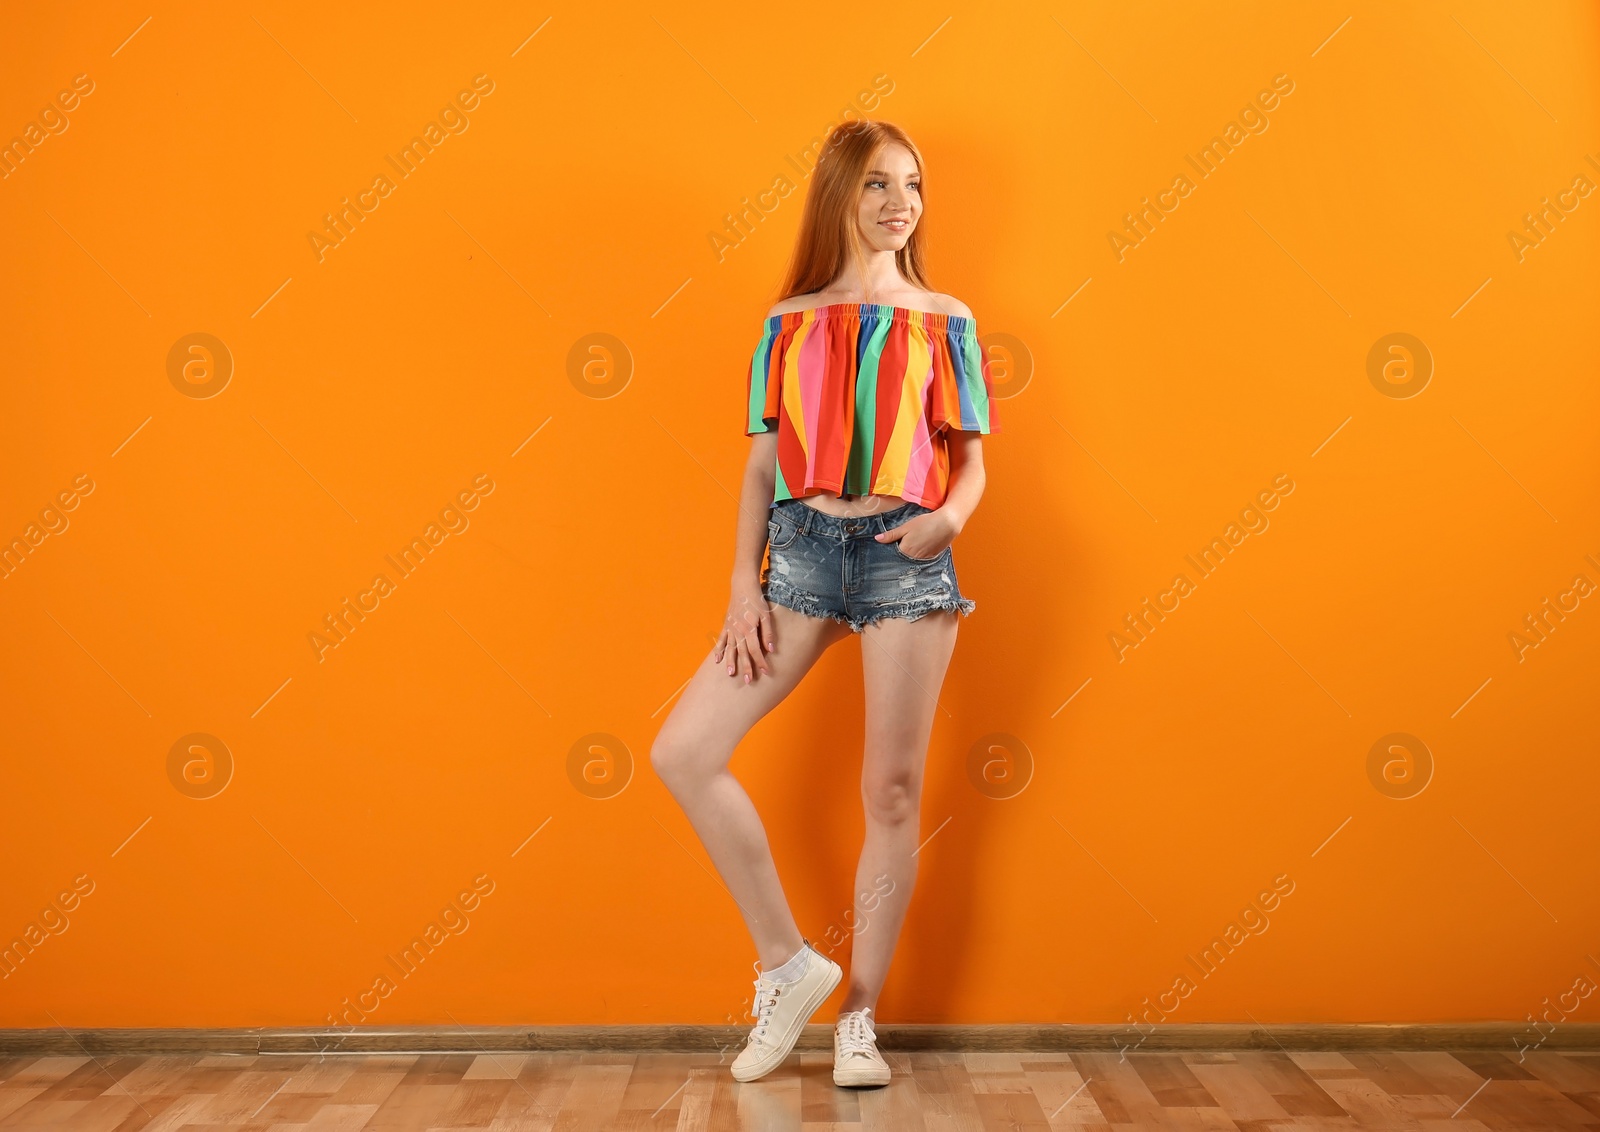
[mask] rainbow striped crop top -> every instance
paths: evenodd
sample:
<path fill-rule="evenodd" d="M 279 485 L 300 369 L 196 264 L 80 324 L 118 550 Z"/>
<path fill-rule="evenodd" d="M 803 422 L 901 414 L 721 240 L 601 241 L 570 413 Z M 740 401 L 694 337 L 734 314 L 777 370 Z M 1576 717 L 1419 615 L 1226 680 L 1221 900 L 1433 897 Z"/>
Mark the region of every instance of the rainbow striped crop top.
<path fill-rule="evenodd" d="M 1001 431 L 973 319 L 882 304 L 840 303 L 767 317 L 747 375 L 747 435 L 768 432 L 775 422 L 778 434 L 774 502 L 826 491 L 842 495 L 893 495 L 936 509 L 945 501 L 950 475 L 946 428 L 983 434 Z"/>

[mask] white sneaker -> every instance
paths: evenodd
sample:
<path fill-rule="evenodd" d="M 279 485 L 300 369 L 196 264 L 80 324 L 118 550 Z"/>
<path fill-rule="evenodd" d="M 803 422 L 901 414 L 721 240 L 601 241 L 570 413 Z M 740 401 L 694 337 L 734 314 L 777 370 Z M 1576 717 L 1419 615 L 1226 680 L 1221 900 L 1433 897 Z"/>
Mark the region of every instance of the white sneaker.
<path fill-rule="evenodd" d="M 789 983 L 773 982 L 763 975 L 755 981 L 756 994 L 754 1011 L 758 1020 L 751 1032 L 745 1047 L 731 1064 L 732 1077 L 741 1082 L 753 1081 L 776 1069 L 790 1053 L 810 1018 L 842 979 L 842 971 L 839 965 L 812 949 L 807 941 L 802 945 L 811 951 L 806 972 L 796 981 Z"/>
<path fill-rule="evenodd" d="M 891 1076 L 890 1068 L 877 1049 L 875 1033 L 871 1019 L 871 1007 L 843 1014 L 836 1024 L 833 1081 L 840 1086 L 867 1086 L 888 1084 Z"/>

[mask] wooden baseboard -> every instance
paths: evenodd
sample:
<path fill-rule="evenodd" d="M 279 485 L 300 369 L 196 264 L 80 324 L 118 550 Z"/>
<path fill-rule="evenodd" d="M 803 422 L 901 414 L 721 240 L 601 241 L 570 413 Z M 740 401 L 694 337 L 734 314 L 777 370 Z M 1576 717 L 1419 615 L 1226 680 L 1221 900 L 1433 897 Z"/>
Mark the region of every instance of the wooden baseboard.
<path fill-rule="evenodd" d="M 880 1048 L 904 1051 L 989 1052 L 1069 1052 L 1498 1050 L 1512 1054 L 1535 1046 L 1541 1050 L 1600 1050 L 1600 1023 L 1563 1023 L 1542 1034 L 1524 1022 L 1415 1024 L 1208 1024 L 1132 1026 L 1049 1024 L 947 1025 L 881 1024 L 876 1027 Z M 0 1056 L 55 1054 L 352 1054 L 446 1052 L 472 1053 L 550 1051 L 597 1052 L 671 1051 L 716 1053 L 741 1047 L 748 1031 L 743 1027 L 683 1025 L 639 1025 L 635 1026 L 545 1026 L 174 1029 L 170 1028 L 88 1029 L 0 1029 Z M 796 1047 L 801 1050 L 832 1050 L 832 1024 L 809 1024 Z"/>

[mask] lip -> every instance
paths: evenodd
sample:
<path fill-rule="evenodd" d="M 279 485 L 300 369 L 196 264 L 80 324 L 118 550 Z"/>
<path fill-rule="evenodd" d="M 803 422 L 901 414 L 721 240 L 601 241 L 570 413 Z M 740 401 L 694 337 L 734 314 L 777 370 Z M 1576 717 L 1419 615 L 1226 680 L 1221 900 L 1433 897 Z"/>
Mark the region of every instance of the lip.
<path fill-rule="evenodd" d="M 895 224 L 901 225 L 900 231 L 910 227 L 910 221 L 906 218 L 891 218 L 879 222 L 879 224 L 886 227 Z"/>

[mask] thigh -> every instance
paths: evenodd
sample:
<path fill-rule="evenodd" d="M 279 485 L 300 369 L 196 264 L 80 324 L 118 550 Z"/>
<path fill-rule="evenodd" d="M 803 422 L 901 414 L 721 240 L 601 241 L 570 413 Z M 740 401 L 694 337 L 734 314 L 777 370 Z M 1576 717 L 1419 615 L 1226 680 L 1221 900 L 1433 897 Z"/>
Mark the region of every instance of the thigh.
<path fill-rule="evenodd" d="M 883 618 L 867 625 L 861 633 L 866 715 L 866 738 L 863 768 L 863 783 L 902 781 L 920 785 L 923 764 L 943 683 L 957 636 L 959 614 L 943 609 L 923 615 L 913 621 L 898 617 Z"/>
<path fill-rule="evenodd" d="M 849 628 L 835 621 L 808 616 L 771 602 L 774 650 L 764 656 L 771 673 L 756 673 L 748 685 L 739 674 L 728 675 L 726 662 L 713 659 L 713 650 L 708 650 L 662 728 L 656 742 L 668 741 L 681 748 L 679 755 L 700 769 L 719 769 L 727 763 L 739 741 L 763 717 L 788 695 L 828 647 L 851 634 Z"/>

